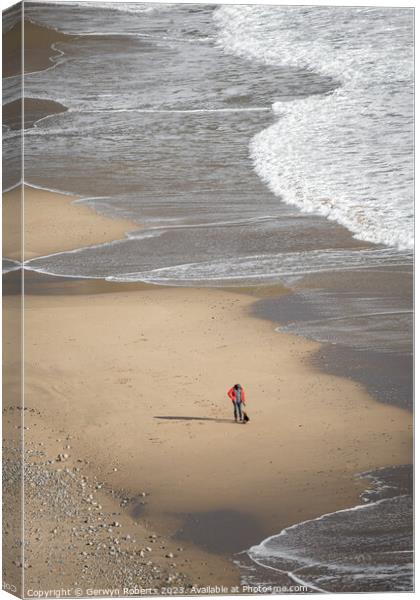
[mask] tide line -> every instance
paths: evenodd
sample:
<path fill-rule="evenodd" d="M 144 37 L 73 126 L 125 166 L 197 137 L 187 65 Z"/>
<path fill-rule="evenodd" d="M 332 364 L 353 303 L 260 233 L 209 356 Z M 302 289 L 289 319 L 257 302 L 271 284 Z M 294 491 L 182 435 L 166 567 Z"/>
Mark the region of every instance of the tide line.
<path fill-rule="evenodd" d="M 248 107 L 226 108 L 216 108 L 212 109 L 208 108 L 186 109 L 153 109 L 131 108 L 109 109 L 85 110 L 68 110 L 72 113 L 78 112 L 86 114 L 130 112 L 137 113 L 178 113 L 182 114 L 197 113 L 214 113 L 219 112 L 223 113 L 236 112 L 271 112 L 272 110 L 271 106 L 269 107 Z"/>

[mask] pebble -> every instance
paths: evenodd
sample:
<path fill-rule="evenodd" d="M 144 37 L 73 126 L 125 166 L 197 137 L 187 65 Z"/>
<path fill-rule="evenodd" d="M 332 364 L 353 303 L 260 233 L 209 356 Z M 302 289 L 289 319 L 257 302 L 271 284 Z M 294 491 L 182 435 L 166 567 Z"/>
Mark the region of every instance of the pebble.
<path fill-rule="evenodd" d="M 101 516 L 97 513 L 103 507 L 95 501 L 95 491 L 107 486 L 96 479 L 80 475 L 84 468 L 82 459 L 76 459 L 81 468 L 75 467 L 57 469 L 57 462 L 65 461 L 70 455 L 64 452 L 57 455 L 51 460 L 47 455 L 42 462 L 32 463 L 29 459 L 25 472 L 32 506 L 36 508 L 36 512 L 47 519 L 61 519 L 62 526 L 49 529 L 50 535 L 61 536 L 62 527 L 68 530 L 70 545 L 65 542 L 68 551 L 90 560 L 79 562 L 75 585 L 82 588 L 92 575 L 92 569 L 98 569 L 98 577 L 105 568 L 110 575 L 110 580 L 118 588 L 124 581 L 133 585 L 140 579 L 149 585 L 163 586 L 166 579 L 190 587 L 185 575 L 170 572 L 169 560 L 165 569 L 159 569 L 154 561 L 146 559 L 147 553 L 152 553 L 152 547 L 139 547 L 132 535 L 124 533 L 124 537 L 112 537 L 121 534 L 116 528 L 121 528 L 119 521 L 110 521 L 111 517 L 121 516 L 119 512 L 103 512 Z M 60 553 L 44 556 L 41 544 L 39 560 L 46 563 L 47 573 L 62 574 L 64 566 L 63 557 Z M 18 481 L 20 471 L 15 466 L 14 454 L 6 467 L 10 471 L 8 481 Z M 166 539 L 150 531 L 143 534 L 149 543 L 166 543 Z M 132 502 L 133 498 L 119 495 L 117 490 L 111 490 L 117 498 L 122 498 L 126 502 Z M 37 543 L 41 540 L 40 531 L 34 528 L 32 532 Z M 40 451 L 28 451 L 29 458 L 33 455 L 40 456 Z M 168 552 L 167 559 L 174 559 L 174 553 Z M 131 542 L 120 548 L 123 539 Z M 140 495 L 144 498 L 149 494 L 143 491 Z M 142 527 L 142 522 L 134 525 Z M 158 558 L 164 555 L 162 551 Z M 26 568 L 32 566 L 27 563 Z"/>

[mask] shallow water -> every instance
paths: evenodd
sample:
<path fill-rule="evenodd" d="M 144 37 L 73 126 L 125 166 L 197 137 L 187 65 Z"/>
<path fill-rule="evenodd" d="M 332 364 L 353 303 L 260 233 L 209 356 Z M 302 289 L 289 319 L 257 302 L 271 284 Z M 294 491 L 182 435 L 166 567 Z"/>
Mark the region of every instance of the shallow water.
<path fill-rule="evenodd" d="M 286 576 L 290 581 L 307 585 L 311 591 L 334 592 L 352 592 L 407 591 L 413 589 L 413 557 L 412 522 L 413 516 L 412 487 L 412 467 L 395 467 L 362 474 L 373 481 L 373 487 L 361 495 L 361 505 L 320 516 L 315 519 L 296 524 L 252 547 L 246 553 L 256 567 L 245 560 L 242 570 L 242 584 L 264 581 L 264 570 L 270 571 L 267 575 L 269 581 L 283 583 Z M 238 560 L 241 565 L 240 554 Z"/>

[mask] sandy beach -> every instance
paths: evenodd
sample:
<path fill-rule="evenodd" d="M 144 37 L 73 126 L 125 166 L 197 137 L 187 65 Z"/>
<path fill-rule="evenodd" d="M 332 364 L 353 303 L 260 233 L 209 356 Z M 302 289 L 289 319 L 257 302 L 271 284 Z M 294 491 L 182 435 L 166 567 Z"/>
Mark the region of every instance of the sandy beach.
<path fill-rule="evenodd" d="M 90 208 L 82 204 L 73 204 L 80 198 L 40 189 L 24 185 L 24 235 L 25 239 L 24 258 L 26 260 L 60 251 L 76 249 L 85 246 L 99 244 L 123 238 L 128 231 L 139 228 L 139 226 L 123 219 L 110 219 L 97 215 L 92 219 L 93 212 Z M 16 208 L 21 192 L 20 188 L 16 188 L 7 192 L 3 196 L 3 218 L 5 234 L 3 240 L 3 252 L 5 257 L 18 260 L 20 256 L 20 249 L 16 249 L 16 241 L 19 237 L 18 231 L 21 223 L 16 219 Z"/>
<path fill-rule="evenodd" d="M 349 478 L 349 488 L 357 492 L 358 484 L 352 481 L 354 473 L 387 464 L 402 464 L 409 461 L 411 448 L 409 442 L 410 414 L 397 408 L 379 405 L 352 382 L 316 373 L 305 366 L 305 360 L 319 345 L 273 332 L 271 325 L 246 316 L 253 299 L 220 290 L 182 290 L 169 288 L 74 297 L 28 297 L 26 304 L 27 401 L 32 403 L 33 389 L 46 388 L 46 397 L 37 399 L 36 408 L 50 413 L 51 426 L 75 435 L 83 429 L 79 450 L 114 486 L 138 490 L 146 481 L 153 492 L 150 517 L 156 514 L 209 511 L 229 509 L 254 516 L 266 533 L 277 525 L 279 501 L 288 515 L 282 526 L 301 519 L 303 511 L 312 506 L 305 518 L 323 513 L 322 506 L 329 496 L 330 509 L 347 503 L 344 481 Z M 251 421 L 248 428 L 232 423 L 232 407 L 225 391 L 238 380 L 247 388 Z"/>
<path fill-rule="evenodd" d="M 240 582 L 231 556 L 292 524 L 359 503 L 358 495 L 367 485 L 354 474 L 382 466 L 410 463 L 412 417 L 408 411 L 376 402 L 358 383 L 316 371 L 309 360 L 320 344 L 274 331 L 273 323 L 251 315 L 256 293 L 245 290 L 197 289 L 62 280 L 52 287 L 36 287 L 27 286 L 25 301 L 25 436 L 27 467 L 27 552 L 26 587 L 40 588 L 48 574 L 49 586 L 58 585 L 121 585 L 130 570 L 133 582 L 155 585 L 235 585 Z M 130 223 L 108 220 L 71 201 L 75 198 L 27 188 L 25 206 L 26 256 L 42 255 L 123 236 Z M 247 391 L 250 422 L 246 425 L 233 423 L 232 407 L 226 389 L 240 381 Z M 124 566 L 129 555 L 137 569 L 124 567 L 110 576 L 106 566 L 116 555 Z M 52 501 L 58 488 L 68 493 L 59 510 Z M 35 492 L 41 479 L 45 483 L 47 498 Z M 14 295 L 5 298 L 5 311 L 14 304 Z M 15 384 L 6 374 L 6 388 Z M 42 510 L 46 518 L 34 518 Z"/>

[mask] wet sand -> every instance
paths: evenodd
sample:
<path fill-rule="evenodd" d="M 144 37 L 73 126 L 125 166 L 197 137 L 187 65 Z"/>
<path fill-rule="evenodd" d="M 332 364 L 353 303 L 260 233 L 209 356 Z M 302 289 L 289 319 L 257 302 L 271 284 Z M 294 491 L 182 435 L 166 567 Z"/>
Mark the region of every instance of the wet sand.
<path fill-rule="evenodd" d="M 72 39 L 75 36 L 69 36 L 48 28 L 37 25 L 29 21 L 24 21 L 25 50 L 24 65 L 24 72 L 29 73 L 45 69 L 52 66 L 54 57 L 61 54 L 51 46 L 57 42 L 64 42 Z M 21 72 L 22 68 L 20 61 L 18 49 L 21 41 L 21 23 L 19 22 L 10 29 L 3 37 L 3 77 L 9 77 L 17 75 Z"/>
<path fill-rule="evenodd" d="M 83 204 L 74 204 L 79 198 L 75 196 L 70 196 L 35 188 L 25 185 L 24 192 L 24 236 L 25 240 L 24 259 L 26 260 L 60 251 L 76 249 L 85 246 L 99 244 L 123 238 L 128 231 L 140 228 L 135 223 L 122 219 L 109 219 L 96 214 L 94 218 L 92 210 Z M 3 194 L 3 215 L 4 229 L 7 233 L 3 242 L 3 253 L 6 258 L 20 260 L 20 249 L 16 249 L 16 239 L 19 239 L 19 222 L 16 218 L 16 205 L 20 200 L 21 188 L 16 188 Z"/>
<path fill-rule="evenodd" d="M 413 329 L 412 318 L 413 296 L 413 278 L 412 267 L 408 262 L 404 266 L 362 270 L 348 270 L 343 273 L 323 273 L 305 276 L 294 286 L 296 293 L 287 295 L 275 294 L 256 303 L 253 309 L 255 315 L 275 323 L 282 329 L 316 339 L 328 340 L 311 358 L 312 365 L 325 372 L 349 378 L 362 384 L 377 401 L 413 410 Z M 316 295 L 320 289 L 322 294 Z"/>
<path fill-rule="evenodd" d="M 25 98 L 24 105 L 24 113 L 25 123 L 24 128 L 27 129 L 33 126 L 35 122 L 47 116 L 64 112 L 68 109 L 56 101 L 30 98 Z M 22 102 L 20 99 L 3 105 L 3 122 L 12 129 L 21 129 L 22 125 Z"/>

